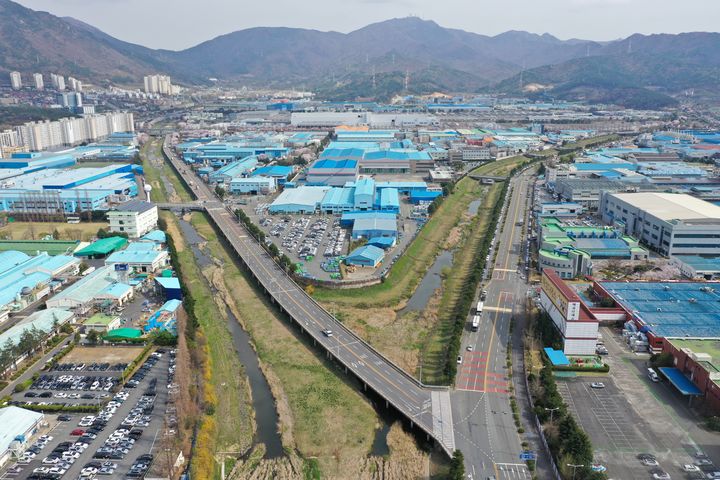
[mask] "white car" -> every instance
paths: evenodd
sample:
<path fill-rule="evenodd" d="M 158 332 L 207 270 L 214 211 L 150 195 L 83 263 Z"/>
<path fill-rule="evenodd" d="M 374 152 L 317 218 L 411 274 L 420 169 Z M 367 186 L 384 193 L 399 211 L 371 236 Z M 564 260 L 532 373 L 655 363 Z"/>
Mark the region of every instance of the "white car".
<path fill-rule="evenodd" d="M 645 458 L 641 461 L 643 465 L 648 466 L 658 466 L 659 464 L 656 459 L 652 458 Z"/>
<path fill-rule="evenodd" d="M 712 472 L 708 472 L 707 474 L 707 478 L 710 479 L 720 479 L 720 471 L 714 471 Z"/>
<path fill-rule="evenodd" d="M 671 480 L 671 476 L 666 472 L 661 471 L 653 474 L 652 478 L 655 480 Z"/>
<path fill-rule="evenodd" d="M 601 382 L 595 382 L 591 383 L 591 388 L 598 389 L 600 389 L 605 388 L 605 384 Z"/>
<path fill-rule="evenodd" d="M 700 468 L 698 466 L 690 464 L 686 464 L 682 466 L 682 470 L 685 472 L 699 472 L 700 470 Z"/>

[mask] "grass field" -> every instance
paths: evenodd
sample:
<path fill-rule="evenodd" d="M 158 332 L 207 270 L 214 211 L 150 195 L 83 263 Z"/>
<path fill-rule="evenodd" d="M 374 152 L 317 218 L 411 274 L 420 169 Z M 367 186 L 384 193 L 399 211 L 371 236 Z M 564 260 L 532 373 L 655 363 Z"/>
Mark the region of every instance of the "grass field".
<path fill-rule="evenodd" d="M 276 400 L 285 448 L 296 448 L 304 458 L 316 457 L 320 470 L 330 477 L 341 478 L 349 465 L 367 456 L 373 441 L 374 428 L 378 421 L 376 413 L 366 399 L 358 393 L 358 385 L 349 384 L 341 373 L 333 371 L 339 367 L 321 360 L 306 342 L 298 337 L 248 280 L 246 276 L 231 259 L 204 215 L 193 213 L 192 224 L 208 242 L 207 247 L 212 256 L 222 262 L 221 276 L 227 290 L 226 295 L 234 305 L 237 314 L 251 336 Z"/>
<path fill-rule="evenodd" d="M 179 201 L 191 201 L 192 197 L 190 193 L 172 169 L 168 163 L 164 161 L 162 150 L 163 139 L 154 139 L 141 146 L 141 156 L 144 160 L 144 174 L 147 182 L 154 187 L 151 193 L 151 199 L 156 202 Z M 172 192 L 168 187 L 166 182 L 169 182 Z M 146 168 L 149 164 L 151 168 Z"/>
<path fill-rule="evenodd" d="M 96 234 L 99 228 L 108 228 L 108 223 L 104 222 L 82 222 L 78 224 L 70 224 L 63 222 L 11 222 L 0 228 L 0 238 L 15 240 L 38 240 L 48 235 L 51 235 L 56 229 L 60 236 L 59 240 L 73 240 L 90 241 Z"/>

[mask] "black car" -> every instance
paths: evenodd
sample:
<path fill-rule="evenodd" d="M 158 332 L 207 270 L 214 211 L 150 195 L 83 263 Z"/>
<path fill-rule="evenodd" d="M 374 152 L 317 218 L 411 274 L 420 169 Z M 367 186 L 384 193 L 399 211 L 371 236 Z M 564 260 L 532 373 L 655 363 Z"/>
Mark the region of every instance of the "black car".
<path fill-rule="evenodd" d="M 39 394 L 38 397 L 45 398 L 51 398 L 53 394 L 52 392 L 48 391 L 47 391 Z"/>
<path fill-rule="evenodd" d="M 37 393 L 33 392 L 26 392 L 24 395 L 24 397 L 29 398 L 33 398 L 37 397 Z"/>
<path fill-rule="evenodd" d="M 66 415 L 62 414 L 64 415 L 59 415 L 57 418 L 58 421 L 70 421 L 72 417 L 70 415 Z"/>

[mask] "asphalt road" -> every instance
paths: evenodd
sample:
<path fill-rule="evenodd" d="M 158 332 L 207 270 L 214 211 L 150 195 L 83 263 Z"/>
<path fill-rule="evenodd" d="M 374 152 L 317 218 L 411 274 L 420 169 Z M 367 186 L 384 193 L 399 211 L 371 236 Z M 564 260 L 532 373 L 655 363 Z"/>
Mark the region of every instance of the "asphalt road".
<path fill-rule="evenodd" d="M 487 294 L 478 332 L 471 332 L 468 325 L 462 341 L 462 362 L 458 367 L 455 389 L 451 394 L 456 445 L 464 454 L 468 478 L 485 479 L 493 475 L 498 479 L 530 479 L 531 475 L 519 456 L 522 450 L 520 438 L 515 425 L 509 400 L 511 379 L 506 375 L 507 347 L 510 335 L 509 328 L 512 315 L 521 313 L 527 290 L 526 275 L 518 273 L 518 261 L 524 248 L 522 231 L 523 227 L 515 225 L 523 218 L 525 226 L 529 200 L 527 192 L 532 175 L 529 171 L 511 179 L 512 192 L 501 223 L 505 226 L 496 238 L 497 251 L 492 276 L 485 287 Z"/>
<path fill-rule="evenodd" d="M 205 184 L 166 145 L 164 152 L 188 184 L 192 184 L 193 192 L 239 256 L 261 285 L 290 317 L 346 369 L 351 371 L 363 382 L 434 439 L 450 454 L 455 448 L 450 396 L 448 389 L 426 387 L 387 359 L 338 321 L 311 298 L 284 272 L 238 222 L 235 217 Z M 323 330 L 332 330 L 333 336 L 323 335 Z"/>

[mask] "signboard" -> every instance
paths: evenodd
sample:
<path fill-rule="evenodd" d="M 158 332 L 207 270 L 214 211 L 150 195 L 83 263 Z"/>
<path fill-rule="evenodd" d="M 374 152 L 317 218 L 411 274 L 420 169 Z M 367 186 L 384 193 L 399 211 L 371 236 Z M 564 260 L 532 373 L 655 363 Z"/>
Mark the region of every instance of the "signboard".
<path fill-rule="evenodd" d="M 552 281 L 545 273 L 541 279 L 541 287 L 547 296 L 551 301 L 567 320 L 579 320 L 579 302 L 569 302 L 565 295 Z"/>
<path fill-rule="evenodd" d="M 115 271 L 128 271 L 128 264 L 115 264 L 114 267 L 115 267 Z"/>
<path fill-rule="evenodd" d="M 520 452 L 519 458 L 520 456 L 520 460 L 527 461 L 532 460 L 536 460 L 537 456 L 535 452 L 529 451 L 525 451 L 521 453 Z"/>

